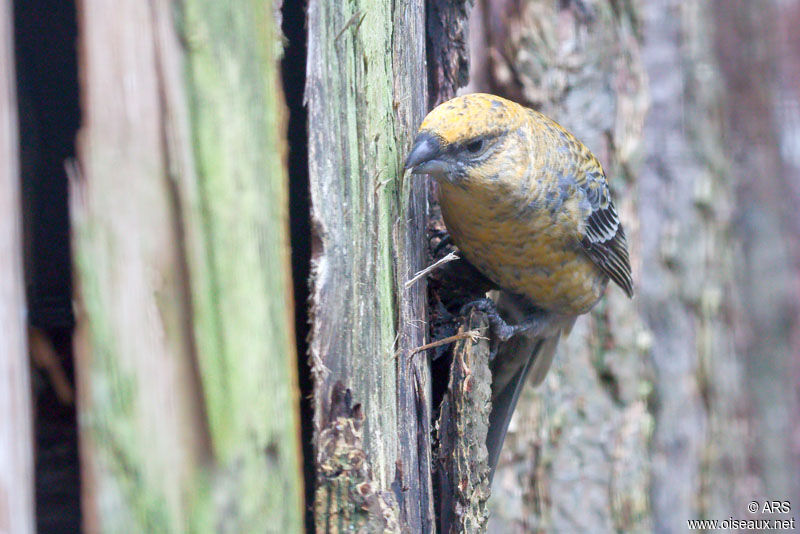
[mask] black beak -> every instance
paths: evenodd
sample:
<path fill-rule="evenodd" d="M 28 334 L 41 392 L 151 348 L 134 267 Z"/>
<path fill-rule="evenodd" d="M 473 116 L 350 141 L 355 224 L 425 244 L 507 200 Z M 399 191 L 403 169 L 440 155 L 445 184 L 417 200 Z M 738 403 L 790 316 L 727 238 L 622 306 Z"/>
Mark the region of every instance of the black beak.
<path fill-rule="evenodd" d="M 410 152 L 405 160 L 404 170 L 412 169 L 412 172 L 423 174 L 437 171 L 443 167 L 443 162 L 436 160 L 437 156 L 441 155 L 442 147 L 440 140 L 435 136 L 427 132 L 421 132 L 416 138 Z"/>

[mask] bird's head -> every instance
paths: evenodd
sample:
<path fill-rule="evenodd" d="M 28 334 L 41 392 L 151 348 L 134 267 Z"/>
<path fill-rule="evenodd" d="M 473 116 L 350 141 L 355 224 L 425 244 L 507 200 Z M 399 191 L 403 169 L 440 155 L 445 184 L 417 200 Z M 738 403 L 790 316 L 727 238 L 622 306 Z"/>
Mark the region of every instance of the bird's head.
<path fill-rule="evenodd" d="M 421 125 L 405 164 L 405 169 L 411 169 L 414 174 L 428 174 L 437 179 L 457 184 L 472 180 L 496 180 L 504 165 L 514 165 L 522 158 L 527 157 L 527 143 L 513 142 L 524 123 L 527 110 L 514 102 L 492 95 L 476 93 L 460 96 L 439 105 L 428 114 Z"/>

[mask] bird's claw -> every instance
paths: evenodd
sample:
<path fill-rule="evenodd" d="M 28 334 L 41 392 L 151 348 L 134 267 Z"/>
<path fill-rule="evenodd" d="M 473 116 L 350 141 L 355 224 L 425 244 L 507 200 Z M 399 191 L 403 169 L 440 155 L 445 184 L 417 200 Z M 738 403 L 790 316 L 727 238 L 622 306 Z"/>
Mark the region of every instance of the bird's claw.
<path fill-rule="evenodd" d="M 519 332 L 526 329 L 525 325 L 510 325 L 501 317 L 493 300 L 489 298 L 483 298 L 468 303 L 462 306 L 459 312 L 459 316 L 466 317 L 473 310 L 481 311 L 486 314 L 489 325 L 489 329 L 491 336 L 490 360 L 492 360 L 496 354 L 500 344 L 506 342 Z"/>
<path fill-rule="evenodd" d="M 432 251 L 432 255 L 434 258 L 438 258 L 442 255 L 441 252 L 448 247 L 452 246 L 453 242 L 451 237 L 448 233 L 444 233 L 440 236 L 440 241 L 435 245 Z"/>

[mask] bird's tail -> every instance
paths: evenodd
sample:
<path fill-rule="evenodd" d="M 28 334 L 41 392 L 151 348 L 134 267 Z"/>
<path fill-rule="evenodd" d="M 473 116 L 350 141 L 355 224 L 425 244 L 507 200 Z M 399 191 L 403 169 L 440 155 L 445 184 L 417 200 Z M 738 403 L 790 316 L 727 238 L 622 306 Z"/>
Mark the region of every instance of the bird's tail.
<path fill-rule="evenodd" d="M 492 362 L 492 405 L 487 439 L 490 473 L 490 481 L 493 476 L 508 428 L 512 416 L 521 392 L 526 384 L 537 386 L 543 381 L 551 366 L 562 333 L 567 334 L 574 323 L 574 317 L 559 322 L 544 335 L 536 336 L 517 335 L 501 346 Z M 512 324 L 522 321 L 530 311 L 530 307 L 516 297 L 503 293 L 498 300 L 498 307 L 503 317 Z"/>

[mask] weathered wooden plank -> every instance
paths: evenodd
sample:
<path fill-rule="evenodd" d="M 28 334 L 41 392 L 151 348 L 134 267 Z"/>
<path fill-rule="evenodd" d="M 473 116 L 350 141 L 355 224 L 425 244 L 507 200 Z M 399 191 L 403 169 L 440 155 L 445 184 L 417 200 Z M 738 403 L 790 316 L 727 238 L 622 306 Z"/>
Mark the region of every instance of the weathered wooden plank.
<path fill-rule="evenodd" d="M 399 213 L 393 222 L 392 234 L 395 260 L 395 285 L 398 319 L 397 323 L 399 364 L 397 368 L 397 396 L 399 448 L 398 455 L 402 471 L 399 478 L 401 488 L 411 488 L 400 495 L 401 518 L 418 532 L 432 532 L 434 528 L 434 515 L 431 473 L 431 383 L 428 359 L 420 354 L 411 356 L 410 351 L 426 342 L 427 330 L 427 286 L 424 281 L 407 288 L 406 283 L 424 266 L 428 258 L 426 233 L 428 213 L 427 190 L 424 182 L 409 174 L 402 182 L 396 202 Z M 425 77 L 419 75 L 425 63 L 425 2 L 394 2 L 392 55 L 395 120 L 395 135 L 398 140 L 401 160 L 410 148 L 414 135 L 426 112 L 427 97 Z"/>
<path fill-rule="evenodd" d="M 299 410 L 288 218 L 288 176 L 286 168 L 286 113 L 279 76 L 280 38 L 274 2 L 261 0 L 233 3 L 198 0 L 185 2 L 185 35 L 188 41 L 189 87 L 194 150 L 198 176 L 199 204 L 189 204 L 191 183 L 183 183 L 190 273 L 192 278 L 198 354 L 214 453 L 220 467 L 237 489 L 228 493 L 229 505 L 239 509 L 241 518 L 230 525 L 241 532 L 268 520 L 270 527 L 282 532 L 301 531 L 303 516 Z"/>
<path fill-rule="evenodd" d="M 81 173 L 73 179 L 71 195 L 80 299 L 77 346 L 86 528 L 90 531 L 202 532 L 262 530 L 267 522 L 281 532 L 301 532 L 303 516 L 295 353 L 290 292 L 284 111 L 278 78 L 279 38 L 272 4 L 263 0 L 224 5 L 200 0 L 185 3 L 87 0 L 81 5 L 81 61 L 84 119 L 80 142 Z"/>
<path fill-rule="evenodd" d="M 35 532 L 32 415 L 30 382 L 25 319 L 25 296 L 23 288 L 20 187 L 16 104 L 11 3 L 5 2 L 0 7 L 0 534 L 25 534 Z"/>
<path fill-rule="evenodd" d="M 209 457 L 196 374 L 193 369 L 189 313 L 181 254 L 175 245 L 181 242 L 172 204 L 163 129 L 156 21 L 150 3 L 89 1 L 83 3 L 80 13 L 83 124 L 78 145 L 82 175 L 71 183 L 75 257 L 82 308 L 78 310 L 76 354 L 79 383 L 79 420 L 82 439 L 85 526 L 91 531 L 156 530 L 179 531 L 191 497 L 184 484 L 195 481 L 197 467 Z"/>
<path fill-rule="evenodd" d="M 309 169 L 315 244 L 313 267 L 311 360 L 315 377 L 315 425 L 318 438 L 333 384 L 341 380 L 364 409 L 364 447 L 378 485 L 386 491 L 394 485 L 400 508 L 401 526 L 415 532 L 433 529 L 429 466 L 429 379 L 425 359 L 408 360 L 409 350 L 424 341 L 424 282 L 405 288 L 403 283 L 423 267 L 425 204 L 423 183 L 402 177 L 400 161 L 423 114 L 426 100 L 424 69 L 424 9 L 421 1 L 365 1 L 334 3 L 311 0 L 308 7 L 308 59 L 306 95 L 309 113 Z"/>

